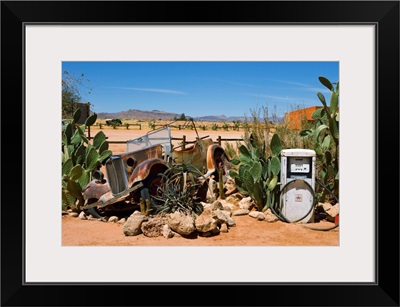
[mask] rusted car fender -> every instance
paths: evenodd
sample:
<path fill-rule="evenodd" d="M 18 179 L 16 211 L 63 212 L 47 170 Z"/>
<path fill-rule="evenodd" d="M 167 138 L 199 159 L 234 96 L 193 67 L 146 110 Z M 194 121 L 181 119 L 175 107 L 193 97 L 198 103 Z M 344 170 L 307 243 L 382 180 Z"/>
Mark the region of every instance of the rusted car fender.
<path fill-rule="evenodd" d="M 157 158 L 152 158 L 144 161 L 137 165 L 137 166 L 133 171 L 129 178 L 129 185 L 131 186 L 137 182 L 142 181 L 144 181 L 151 174 L 156 174 L 163 173 L 169 168 L 168 164 L 164 160 Z"/>
<path fill-rule="evenodd" d="M 108 193 L 110 193 L 111 195 L 109 184 L 106 182 L 103 183 L 96 180 L 92 180 L 92 181 L 88 183 L 83 192 L 83 194 L 84 200 L 95 199 L 100 199 L 100 197 Z"/>

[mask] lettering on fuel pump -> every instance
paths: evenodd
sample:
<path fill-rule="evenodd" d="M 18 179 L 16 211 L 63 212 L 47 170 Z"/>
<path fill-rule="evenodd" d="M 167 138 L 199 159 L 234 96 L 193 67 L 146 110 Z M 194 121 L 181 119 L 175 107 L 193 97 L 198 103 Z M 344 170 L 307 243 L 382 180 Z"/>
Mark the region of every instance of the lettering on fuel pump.
<path fill-rule="evenodd" d="M 295 194 L 295 202 L 302 202 L 302 194 Z"/>
<path fill-rule="evenodd" d="M 311 171 L 310 173 L 311 167 L 311 161 L 309 158 L 301 157 L 299 158 L 291 158 L 289 164 L 290 170 L 288 169 L 289 174 L 289 178 L 294 179 L 303 179 L 311 178 Z"/>

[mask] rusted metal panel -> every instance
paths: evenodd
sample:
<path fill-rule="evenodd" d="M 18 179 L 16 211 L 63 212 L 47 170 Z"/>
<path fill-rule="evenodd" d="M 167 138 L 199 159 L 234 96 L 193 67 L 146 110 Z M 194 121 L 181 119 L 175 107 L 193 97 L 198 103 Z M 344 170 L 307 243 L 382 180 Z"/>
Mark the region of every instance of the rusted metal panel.
<path fill-rule="evenodd" d="M 219 145 L 214 144 L 210 146 L 207 151 L 207 169 L 208 171 L 217 169 L 217 164 L 214 158 L 214 156 L 216 149 L 221 148 Z"/>
<path fill-rule="evenodd" d="M 136 151 L 128 152 L 120 154 L 121 157 L 124 162 L 128 176 L 129 177 L 135 167 L 142 162 L 148 159 L 156 158 L 161 159 L 163 151 L 162 150 L 162 145 L 155 145 L 155 146 L 143 149 Z"/>
<path fill-rule="evenodd" d="M 126 191 L 126 195 L 119 197 L 114 197 L 110 190 L 109 192 L 108 192 L 102 195 L 97 202 L 90 204 L 85 203 L 85 206 L 81 208 L 84 210 L 91 208 L 98 207 L 103 207 L 122 201 L 132 192 L 142 187 L 142 183 L 139 183 Z"/>
<path fill-rule="evenodd" d="M 213 144 L 213 141 L 210 137 L 205 139 L 199 139 L 195 142 L 193 146 L 180 150 L 177 149 L 173 150 L 171 155 L 174 163 L 180 164 L 182 163 L 186 164 L 190 164 L 197 168 L 199 171 L 204 173 L 207 167 L 207 148 Z"/>
<path fill-rule="evenodd" d="M 110 192 L 110 188 L 108 184 L 109 183 L 98 183 L 97 181 L 93 180 L 87 185 L 83 193 L 83 196 L 85 200 L 92 199 L 98 199 L 103 195 L 109 192 Z"/>
<path fill-rule="evenodd" d="M 129 179 L 129 185 L 133 185 L 135 183 L 139 181 L 141 181 L 148 177 L 149 173 L 163 173 L 169 168 L 167 164 L 164 160 L 157 158 L 153 158 L 145 160 L 138 165 L 136 167 L 133 171 Z"/>
<path fill-rule="evenodd" d="M 322 106 L 313 106 L 311 107 L 305 108 L 293 111 L 286 114 L 285 115 L 285 120 L 287 121 L 289 130 L 290 129 L 296 130 L 300 130 L 302 126 L 302 122 L 305 121 L 309 122 L 314 120 L 312 117 L 313 112 L 317 110 L 318 109 L 322 108 Z"/>
<path fill-rule="evenodd" d="M 222 147 L 216 144 L 212 144 L 214 145 L 209 146 L 207 152 L 207 173 L 212 173 L 210 172 L 214 171 L 214 176 L 216 181 L 220 180 L 219 179 L 219 169 L 221 166 L 223 170 L 223 174 L 225 175 L 229 172 L 229 167 L 226 163 L 226 161 L 229 161 L 228 157 L 226 156 L 225 152 Z"/>

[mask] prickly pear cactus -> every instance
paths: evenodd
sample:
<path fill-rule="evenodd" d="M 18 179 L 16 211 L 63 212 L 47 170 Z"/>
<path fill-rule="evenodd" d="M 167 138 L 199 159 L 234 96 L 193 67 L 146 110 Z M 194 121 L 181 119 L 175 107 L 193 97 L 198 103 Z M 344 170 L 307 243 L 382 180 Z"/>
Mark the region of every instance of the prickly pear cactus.
<path fill-rule="evenodd" d="M 275 204 L 278 199 L 279 187 L 277 186 L 280 170 L 280 153 L 282 149 L 281 141 L 278 135 L 274 134 L 270 143 L 272 155 L 267 158 L 263 156 L 264 149 L 258 147 L 241 145 L 239 148 L 240 155 L 230 161 L 239 168 L 236 172 L 232 168 L 229 172 L 230 176 L 234 179 L 237 187 L 240 192 L 248 194 L 255 202 L 259 211 L 264 211 Z"/>
<path fill-rule="evenodd" d="M 316 122 L 315 128 L 313 129 L 301 130 L 300 135 L 304 137 L 312 137 L 315 142 L 315 151 L 318 159 L 321 163 L 318 169 L 319 173 L 318 175 L 322 180 L 323 184 L 330 190 L 325 189 L 316 195 L 319 201 L 325 201 L 331 192 L 335 195 L 338 200 L 339 196 L 339 107 L 339 82 L 337 82 L 335 88 L 333 85 L 327 78 L 320 76 L 319 80 L 324 86 L 330 90 L 331 94 L 329 106 L 327 103 L 324 95 L 318 92 L 317 95 L 323 106 L 323 108 L 318 109 L 311 115 Z"/>
<path fill-rule="evenodd" d="M 93 125 L 97 119 L 96 113 L 88 117 L 83 125 L 77 125 L 77 122 L 81 115 L 81 110 L 77 109 L 74 113 L 72 121 L 63 127 L 62 136 L 62 209 L 70 208 L 79 210 L 84 204 L 83 194 L 83 190 L 92 179 L 92 173 L 99 168 L 112 153 L 109 149 L 109 145 L 103 131 L 98 132 L 94 137 L 91 143 L 85 134 L 85 131 L 88 127 Z"/>

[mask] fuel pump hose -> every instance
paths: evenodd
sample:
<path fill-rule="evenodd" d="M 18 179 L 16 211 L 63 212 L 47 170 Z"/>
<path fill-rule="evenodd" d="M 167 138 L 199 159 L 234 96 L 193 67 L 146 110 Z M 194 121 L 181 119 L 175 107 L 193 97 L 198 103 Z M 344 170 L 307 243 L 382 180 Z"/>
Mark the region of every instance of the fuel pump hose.
<path fill-rule="evenodd" d="M 310 210 L 302 217 L 301 218 L 294 221 L 291 221 L 286 218 L 282 212 L 272 206 L 270 208 L 274 215 L 279 219 L 284 222 L 291 223 L 296 223 L 302 220 L 306 217 L 315 209 L 316 201 L 315 194 L 314 190 L 309 183 L 302 179 L 296 179 L 296 180 L 304 182 L 310 189 L 312 192 L 313 201 L 313 205 L 311 207 L 310 205 Z M 334 226 L 326 228 L 317 228 L 308 226 L 300 225 L 301 227 L 306 228 L 311 230 L 322 231 L 327 231 L 332 230 L 338 227 L 339 225 L 340 224 L 335 224 Z M 330 193 L 334 196 L 337 201 L 338 201 L 337 197 L 324 185 L 321 182 L 317 180 L 318 183 Z M 285 184 L 281 190 L 282 191 L 291 183 L 293 183 L 293 181 L 289 181 L 289 182 Z M 280 196 L 279 194 L 279 198 L 280 200 Z"/>

